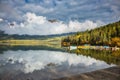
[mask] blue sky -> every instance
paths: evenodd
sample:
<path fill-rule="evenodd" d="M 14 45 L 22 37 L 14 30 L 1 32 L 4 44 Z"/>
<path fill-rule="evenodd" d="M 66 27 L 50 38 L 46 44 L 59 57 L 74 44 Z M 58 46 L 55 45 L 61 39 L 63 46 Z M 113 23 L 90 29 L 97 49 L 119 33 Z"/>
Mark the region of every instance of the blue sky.
<path fill-rule="evenodd" d="M 20 23 L 24 23 L 26 22 L 26 18 L 24 16 L 28 13 L 35 14 L 37 16 L 42 16 L 46 17 L 47 20 L 51 19 L 55 19 L 59 21 L 61 21 L 66 24 L 69 24 L 70 21 L 77 21 L 81 23 L 83 23 L 88 20 L 94 22 L 92 23 L 97 23 L 98 21 L 102 23 L 106 24 L 120 20 L 120 0 L 0 0 L 0 19 L 4 20 L 2 21 L 7 21 L 8 23 L 15 22 L 16 22 L 18 26 Z M 2 25 L 3 27 L 3 22 L 1 22 L 0 25 L 0 30 Z M 4 30 L 3 28 L 2 26 L 2 30 Z M 81 31 L 83 30 L 78 30 Z M 4 23 L 5 25 L 5 22 Z"/>

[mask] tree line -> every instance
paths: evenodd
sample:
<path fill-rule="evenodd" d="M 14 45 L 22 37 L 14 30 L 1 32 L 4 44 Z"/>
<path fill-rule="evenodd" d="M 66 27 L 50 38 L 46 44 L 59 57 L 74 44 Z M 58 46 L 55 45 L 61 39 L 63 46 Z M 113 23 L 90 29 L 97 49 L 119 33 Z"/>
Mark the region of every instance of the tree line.
<path fill-rule="evenodd" d="M 85 44 L 98 45 L 102 45 L 115 46 L 119 46 L 120 48 L 120 21 L 113 23 L 103 26 L 101 26 L 101 27 L 90 30 L 87 30 L 83 32 L 77 32 L 76 34 L 68 36 L 62 39 L 63 43 L 65 40 L 66 42 L 70 42 L 72 46 L 73 45 L 81 45 Z"/>

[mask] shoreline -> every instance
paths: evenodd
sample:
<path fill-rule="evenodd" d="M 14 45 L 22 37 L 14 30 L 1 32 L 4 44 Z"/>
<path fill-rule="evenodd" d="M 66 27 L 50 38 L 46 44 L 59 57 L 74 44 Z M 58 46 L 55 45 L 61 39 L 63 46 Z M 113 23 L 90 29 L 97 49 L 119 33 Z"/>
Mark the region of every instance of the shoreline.
<path fill-rule="evenodd" d="M 69 77 L 66 77 L 58 79 L 52 79 L 55 80 L 120 80 L 120 66 L 114 66 L 116 67 L 112 67 L 104 69 L 94 71 L 81 74 Z"/>

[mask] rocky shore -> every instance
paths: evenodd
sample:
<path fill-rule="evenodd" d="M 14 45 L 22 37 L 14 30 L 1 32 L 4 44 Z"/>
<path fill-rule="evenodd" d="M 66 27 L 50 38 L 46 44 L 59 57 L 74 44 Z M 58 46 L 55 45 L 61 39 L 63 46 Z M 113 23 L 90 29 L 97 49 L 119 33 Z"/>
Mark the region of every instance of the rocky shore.
<path fill-rule="evenodd" d="M 56 80 L 120 80 L 120 66 L 114 66 L 116 67 L 112 67 L 105 69 L 99 70 L 91 72 L 85 73 L 82 74 L 69 77 L 66 77 L 58 79 L 53 79 Z"/>

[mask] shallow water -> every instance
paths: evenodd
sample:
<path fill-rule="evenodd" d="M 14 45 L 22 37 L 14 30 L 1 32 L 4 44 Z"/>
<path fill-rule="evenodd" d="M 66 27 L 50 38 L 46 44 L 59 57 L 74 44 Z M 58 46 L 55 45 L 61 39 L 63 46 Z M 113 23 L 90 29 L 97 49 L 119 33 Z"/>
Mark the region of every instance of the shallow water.
<path fill-rule="evenodd" d="M 27 51 L 21 50 L 12 51 L 14 50 L 6 50 L 8 51 L 3 51 L 3 54 L 0 54 L 0 79 L 7 80 L 18 80 L 16 79 L 25 80 L 27 79 L 32 80 L 48 80 L 60 78 L 62 77 L 76 75 L 82 73 L 93 71 L 100 69 L 108 68 L 109 67 L 113 66 L 115 65 L 110 65 L 103 61 L 97 60 L 93 58 L 81 55 L 74 54 L 65 52 L 58 51 L 40 50 L 25 50 Z"/>

